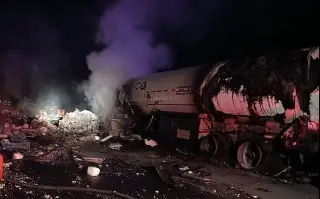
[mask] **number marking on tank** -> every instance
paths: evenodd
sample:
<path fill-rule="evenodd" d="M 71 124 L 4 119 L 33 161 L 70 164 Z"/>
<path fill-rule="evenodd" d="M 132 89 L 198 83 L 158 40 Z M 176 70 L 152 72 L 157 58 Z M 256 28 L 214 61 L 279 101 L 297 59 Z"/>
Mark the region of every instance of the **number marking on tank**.
<path fill-rule="evenodd" d="M 142 90 L 146 90 L 147 85 L 147 81 L 143 81 L 141 82 L 142 81 L 138 82 L 135 84 L 135 89 Z"/>

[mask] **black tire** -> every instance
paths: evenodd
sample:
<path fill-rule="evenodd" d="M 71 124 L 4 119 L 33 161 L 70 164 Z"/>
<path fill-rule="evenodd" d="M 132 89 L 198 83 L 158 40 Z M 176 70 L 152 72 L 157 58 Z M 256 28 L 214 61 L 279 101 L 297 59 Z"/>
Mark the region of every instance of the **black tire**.
<path fill-rule="evenodd" d="M 253 143 L 255 142 L 242 142 L 238 148 L 237 153 L 237 158 L 238 162 L 243 169 L 248 170 L 253 170 L 257 168 L 261 165 L 262 162 L 264 157 L 264 153 L 262 147 L 258 144 Z"/>
<path fill-rule="evenodd" d="M 232 145 L 232 141 L 228 139 L 228 137 L 227 136 L 216 133 L 214 133 L 214 134 L 206 136 L 200 139 L 200 152 L 204 154 L 209 157 L 211 157 L 218 160 L 225 160 L 229 159 Z M 208 146 L 203 146 L 206 145 Z"/>
<path fill-rule="evenodd" d="M 210 135 L 203 137 L 200 140 L 199 144 L 200 152 L 206 155 L 207 156 L 212 157 L 210 156 L 215 156 L 215 155 L 217 152 L 218 148 L 218 144 L 216 139 Z"/>

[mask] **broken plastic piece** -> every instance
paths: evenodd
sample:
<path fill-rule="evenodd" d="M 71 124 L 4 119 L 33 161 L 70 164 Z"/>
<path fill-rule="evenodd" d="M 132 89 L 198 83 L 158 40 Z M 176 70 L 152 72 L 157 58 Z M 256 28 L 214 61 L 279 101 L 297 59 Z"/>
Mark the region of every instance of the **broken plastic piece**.
<path fill-rule="evenodd" d="M 100 169 L 96 167 L 89 166 L 87 170 L 87 174 L 94 177 L 99 175 L 100 173 Z"/>
<path fill-rule="evenodd" d="M 14 160 L 18 160 L 23 159 L 24 156 L 22 156 L 24 155 L 18 152 L 17 152 L 13 154 L 13 158 Z"/>
<path fill-rule="evenodd" d="M 145 144 L 149 146 L 154 147 L 158 145 L 156 141 L 152 140 L 149 140 L 145 139 Z"/>

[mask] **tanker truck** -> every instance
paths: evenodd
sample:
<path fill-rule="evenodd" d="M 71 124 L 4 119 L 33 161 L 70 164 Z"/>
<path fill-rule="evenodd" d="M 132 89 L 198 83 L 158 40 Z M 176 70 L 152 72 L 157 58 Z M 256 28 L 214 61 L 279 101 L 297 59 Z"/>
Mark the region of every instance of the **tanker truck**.
<path fill-rule="evenodd" d="M 233 155 L 242 168 L 250 170 L 258 167 L 263 162 L 266 152 L 278 151 L 290 157 L 291 152 L 297 152 L 305 157 L 312 157 L 319 152 L 319 86 L 318 82 L 319 68 L 319 46 L 305 49 L 278 53 L 252 58 L 245 58 L 237 60 L 225 61 L 212 65 L 203 65 L 156 73 L 146 76 L 129 79 L 122 87 L 119 96 L 124 112 L 132 116 L 137 123 L 143 123 L 149 136 L 153 136 L 159 143 L 172 145 L 187 144 L 189 150 L 198 148 L 201 152 L 217 158 Z"/>

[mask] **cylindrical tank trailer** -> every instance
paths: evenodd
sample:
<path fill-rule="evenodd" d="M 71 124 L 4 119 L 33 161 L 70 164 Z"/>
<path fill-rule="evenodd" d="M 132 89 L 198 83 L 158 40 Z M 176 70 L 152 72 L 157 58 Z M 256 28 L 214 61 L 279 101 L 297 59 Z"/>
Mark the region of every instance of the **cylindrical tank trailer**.
<path fill-rule="evenodd" d="M 239 143 L 238 158 L 239 163 L 245 168 L 251 168 L 255 166 L 244 162 L 248 161 L 243 159 L 242 154 L 251 147 L 251 140 L 257 136 L 267 140 L 280 137 L 292 141 L 285 147 L 295 149 L 307 145 L 312 152 L 319 151 L 313 146 L 319 143 L 312 143 L 312 151 L 309 144 L 302 144 L 301 140 L 305 141 L 311 132 L 319 132 L 319 87 L 318 83 L 319 63 L 319 47 L 275 54 L 271 56 L 262 56 L 255 59 L 246 59 L 239 61 L 226 61 L 210 66 L 201 65 L 177 70 L 152 74 L 148 76 L 130 79 L 123 87 L 123 94 L 126 102 L 136 115 L 151 115 L 156 111 L 166 113 L 174 113 L 178 119 L 182 114 L 197 114 L 199 121 L 199 138 L 205 143 L 199 146 L 204 151 L 216 151 L 222 136 L 229 136 L 234 143 Z M 294 123 L 301 123 L 299 129 L 289 130 Z M 263 149 L 256 145 L 256 151 L 251 153 L 262 153 Z M 209 144 L 214 146 L 205 147 Z M 319 133 L 311 133 L 313 135 Z"/>

